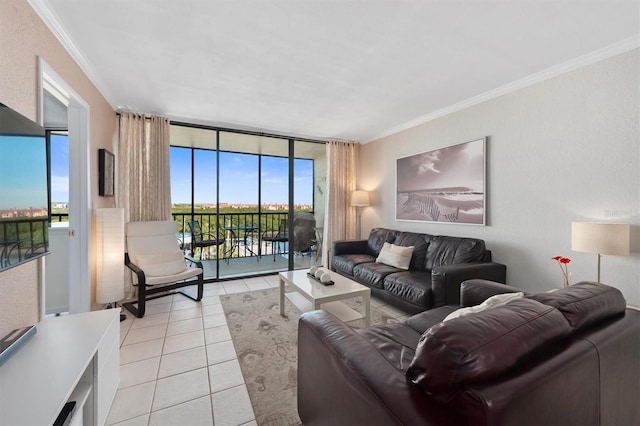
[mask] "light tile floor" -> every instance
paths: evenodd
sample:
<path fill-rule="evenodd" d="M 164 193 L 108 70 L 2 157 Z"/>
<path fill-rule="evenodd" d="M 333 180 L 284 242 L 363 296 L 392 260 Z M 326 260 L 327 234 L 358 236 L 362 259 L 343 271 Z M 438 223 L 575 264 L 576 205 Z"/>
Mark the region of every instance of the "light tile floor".
<path fill-rule="evenodd" d="M 120 377 L 119 387 L 107 420 L 107 425 L 211 425 L 222 426 L 257 425 L 251 404 L 220 301 L 220 295 L 278 287 L 278 275 L 206 284 L 202 301 L 198 303 L 178 294 L 148 301 L 144 318 L 136 318 L 126 310 L 127 319 L 121 323 Z M 401 319 L 407 315 L 372 298 L 371 303 Z"/>

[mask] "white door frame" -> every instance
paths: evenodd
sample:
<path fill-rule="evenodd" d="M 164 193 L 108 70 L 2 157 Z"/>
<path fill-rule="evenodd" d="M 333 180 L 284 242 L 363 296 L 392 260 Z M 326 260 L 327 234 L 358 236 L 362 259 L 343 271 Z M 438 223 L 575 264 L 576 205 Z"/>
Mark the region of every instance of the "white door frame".
<path fill-rule="evenodd" d="M 89 312 L 91 305 L 91 277 L 90 272 L 91 258 L 90 247 L 91 225 L 91 183 L 89 154 L 90 150 L 89 113 L 89 105 L 39 56 L 38 61 L 39 69 L 38 73 L 39 121 L 43 125 L 44 87 L 44 80 L 55 83 L 68 97 L 68 109 L 69 167 L 69 231 L 70 235 L 69 248 L 69 313 Z M 40 311 L 42 316 L 46 311 L 46 305 L 44 274 L 41 274 L 41 302 Z"/>

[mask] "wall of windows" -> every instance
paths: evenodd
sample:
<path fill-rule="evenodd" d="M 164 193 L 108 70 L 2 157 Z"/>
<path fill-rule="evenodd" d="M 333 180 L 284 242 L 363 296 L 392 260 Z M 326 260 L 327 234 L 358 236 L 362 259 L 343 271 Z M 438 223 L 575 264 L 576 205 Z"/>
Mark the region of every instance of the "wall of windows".
<path fill-rule="evenodd" d="M 180 124 L 171 124 L 171 180 L 172 212 L 179 225 L 179 235 L 184 249 L 203 261 L 206 279 L 216 279 L 270 273 L 283 270 L 307 267 L 321 261 L 317 253 L 323 219 L 326 178 L 325 148 L 323 143 L 189 126 Z M 193 233 L 199 225 L 200 231 Z"/>

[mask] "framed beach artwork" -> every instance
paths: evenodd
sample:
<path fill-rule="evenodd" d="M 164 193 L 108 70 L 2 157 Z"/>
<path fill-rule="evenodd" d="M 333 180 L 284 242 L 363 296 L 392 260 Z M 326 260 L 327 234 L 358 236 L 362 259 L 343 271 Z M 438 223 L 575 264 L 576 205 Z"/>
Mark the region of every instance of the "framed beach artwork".
<path fill-rule="evenodd" d="M 486 138 L 476 140 L 401 158 L 396 159 L 396 221 L 416 221 L 459 224 L 486 225 L 486 160 L 485 156 Z"/>

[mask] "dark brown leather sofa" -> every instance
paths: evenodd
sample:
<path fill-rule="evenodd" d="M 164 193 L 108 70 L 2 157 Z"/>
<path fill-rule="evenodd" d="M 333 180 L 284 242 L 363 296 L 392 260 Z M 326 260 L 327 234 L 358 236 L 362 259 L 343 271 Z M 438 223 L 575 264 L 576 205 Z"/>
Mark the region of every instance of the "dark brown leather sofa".
<path fill-rule="evenodd" d="M 502 306 L 445 322 L 440 321 L 460 306 L 445 306 L 414 315 L 402 323 L 381 325 L 360 329 L 350 328 L 325 311 L 315 311 L 304 314 L 300 319 L 298 337 L 298 409 L 301 421 L 307 425 L 640 425 L 640 312 L 628 308 L 618 289 L 595 283 L 583 282 L 555 292 L 531 294 Z M 498 293 L 521 291 L 515 288 L 482 280 L 471 280 L 463 283 L 461 290 L 461 306 L 473 306 Z"/>
<path fill-rule="evenodd" d="M 504 283 L 506 279 L 506 266 L 491 261 L 491 251 L 486 249 L 484 241 L 479 239 L 442 236 L 400 231 L 383 228 L 373 228 L 367 240 L 341 240 L 332 242 L 331 265 L 332 270 L 361 284 L 370 287 L 373 295 L 409 313 L 415 313 L 445 305 L 459 303 L 460 285 L 463 281 L 470 279 L 484 279 Z M 410 246 L 414 247 L 408 271 L 375 261 L 385 242 L 405 247 Z"/>

